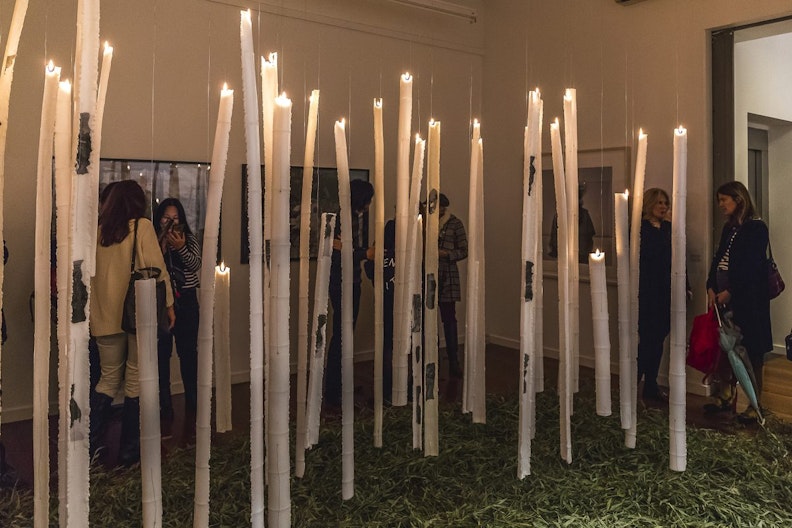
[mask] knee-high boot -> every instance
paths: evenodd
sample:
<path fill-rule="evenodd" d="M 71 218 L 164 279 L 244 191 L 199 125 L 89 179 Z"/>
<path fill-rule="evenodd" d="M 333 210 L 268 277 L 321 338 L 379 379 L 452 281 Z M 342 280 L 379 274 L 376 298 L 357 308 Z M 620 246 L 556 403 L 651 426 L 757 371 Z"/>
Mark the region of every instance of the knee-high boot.
<path fill-rule="evenodd" d="M 121 436 L 118 458 L 119 465 L 126 467 L 132 466 L 140 460 L 140 405 L 139 398 L 131 398 L 127 397 L 124 401 Z"/>
<path fill-rule="evenodd" d="M 104 436 L 111 407 L 112 399 L 110 396 L 92 390 L 90 400 L 90 432 L 89 436 L 90 454 L 91 458 L 99 450 L 104 447 Z"/>

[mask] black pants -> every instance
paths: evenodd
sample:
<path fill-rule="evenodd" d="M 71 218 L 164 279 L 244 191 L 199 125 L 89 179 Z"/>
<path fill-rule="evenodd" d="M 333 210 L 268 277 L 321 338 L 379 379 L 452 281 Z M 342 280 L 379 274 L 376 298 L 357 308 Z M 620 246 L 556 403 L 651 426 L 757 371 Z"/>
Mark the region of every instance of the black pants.
<path fill-rule="evenodd" d="M 446 344 L 446 350 L 450 364 L 458 364 L 458 331 L 455 307 L 456 303 L 452 301 L 450 302 L 438 302 L 438 307 L 440 312 Z"/>
<path fill-rule="evenodd" d="M 175 306 L 176 318 L 175 326 L 170 333 L 159 332 L 158 339 L 158 350 L 160 401 L 161 413 L 172 413 L 172 409 L 170 385 L 170 361 L 174 339 L 180 362 L 180 368 L 185 394 L 185 408 L 190 411 L 195 411 L 197 406 L 197 343 L 199 320 L 199 309 L 196 289 L 190 288 L 181 291 Z"/>
<path fill-rule="evenodd" d="M 330 286 L 329 295 L 333 312 L 333 332 L 328 351 L 325 381 L 325 399 L 328 404 L 337 405 L 341 404 L 342 360 L 342 345 L 341 341 L 342 327 L 342 294 L 341 289 Z M 360 304 L 361 286 L 360 282 L 353 282 L 353 330 L 357 320 Z"/>
<path fill-rule="evenodd" d="M 656 396 L 658 391 L 657 378 L 663 353 L 665 336 L 660 337 L 639 335 L 638 354 L 638 382 L 644 377 L 643 397 L 649 397 Z"/>

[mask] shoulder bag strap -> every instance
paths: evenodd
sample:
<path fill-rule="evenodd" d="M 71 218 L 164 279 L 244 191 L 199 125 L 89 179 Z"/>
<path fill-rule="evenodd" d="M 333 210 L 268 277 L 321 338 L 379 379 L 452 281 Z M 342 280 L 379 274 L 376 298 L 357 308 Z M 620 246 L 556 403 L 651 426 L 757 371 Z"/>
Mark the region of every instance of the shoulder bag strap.
<path fill-rule="evenodd" d="M 131 255 L 130 274 L 134 273 L 135 269 L 136 253 L 137 233 L 138 223 L 139 219 L 135 219 L 134 234 L 132 251 Z"/>

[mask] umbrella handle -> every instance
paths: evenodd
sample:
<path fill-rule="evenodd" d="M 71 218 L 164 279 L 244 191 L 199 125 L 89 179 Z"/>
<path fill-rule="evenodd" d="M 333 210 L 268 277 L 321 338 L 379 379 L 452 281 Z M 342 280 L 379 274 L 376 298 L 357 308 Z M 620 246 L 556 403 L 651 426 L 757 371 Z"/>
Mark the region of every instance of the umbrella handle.
<path fill-rule="evenodd" d="M 721 320 L 720 310 L 717 303 L 714 303 L 713 306 L 715 310 L 718 321 L 719 327 L 722 327 L 723 325 L 722 318 Z"/>

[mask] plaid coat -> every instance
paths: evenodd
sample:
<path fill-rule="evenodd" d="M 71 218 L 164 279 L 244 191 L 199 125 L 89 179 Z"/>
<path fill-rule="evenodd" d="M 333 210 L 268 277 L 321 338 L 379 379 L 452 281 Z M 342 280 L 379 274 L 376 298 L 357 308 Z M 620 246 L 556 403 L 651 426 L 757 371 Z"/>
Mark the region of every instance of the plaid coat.
<path fill-rule="evenodd" d="M 438 270 L 439 292 L 438 302 L 456 302 L 461 301 L 461 284 L 457 262 L 467 258 L 468 247 L 465 229 L 461 221 L 450 212 L 448 220 L 440 225 L 438 240 L 438 249 L 447 250 L 450 254 L 448 258 L 439 258 L 438 263 Z"/>

